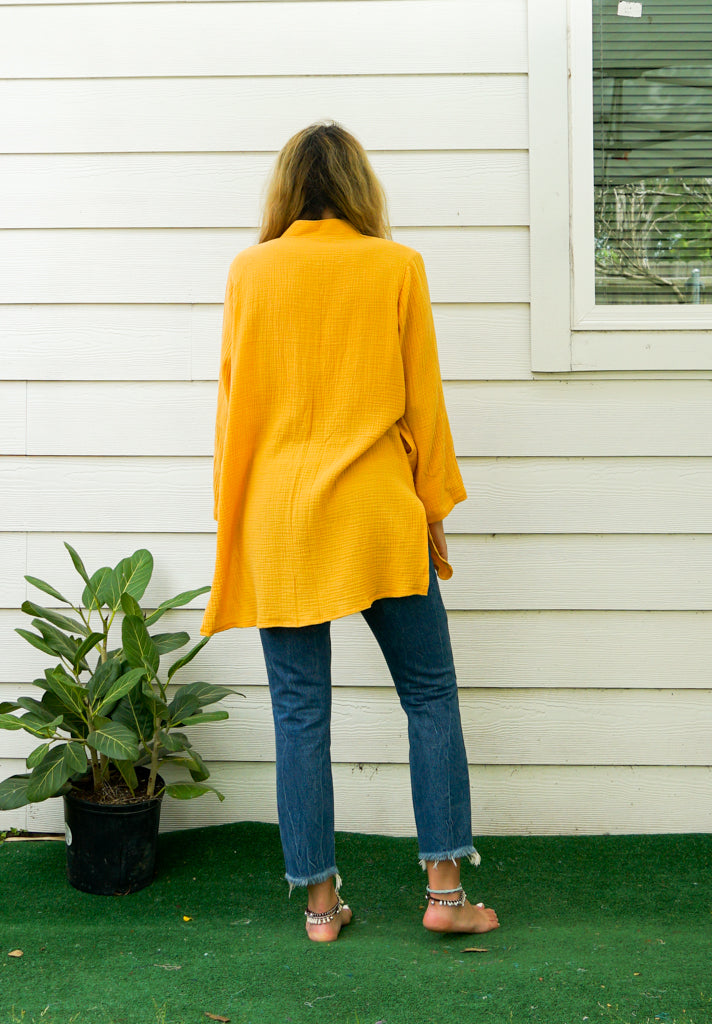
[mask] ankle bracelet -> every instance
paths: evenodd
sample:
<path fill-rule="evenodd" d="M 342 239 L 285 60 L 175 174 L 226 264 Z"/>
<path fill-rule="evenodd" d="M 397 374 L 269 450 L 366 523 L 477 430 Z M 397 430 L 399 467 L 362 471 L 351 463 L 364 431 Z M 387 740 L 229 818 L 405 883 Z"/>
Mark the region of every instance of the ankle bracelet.
<path fill-rule="evenodd" d="M 426 888 L 426 897 L 431 905 L 454 906 L 461 907 L 465 905 L 466 899 L 466 894 L 461 885 L 454 889 L 440 890 L 431 889 L 428 885 Z M 456 893 L 460 893 L 459 897 L 451 900 L 434 898 L 435 896 L 450 893 Z"/>
<path fill-rule="evenodd" d="M 307 924 L 323 924 L 331 922 L 341 911 L 346 905 L 337 893 L 337 902 L 332 909 L 324 912 L 313 912 L 308 909 L 304 912 L 307 919 Z"/>

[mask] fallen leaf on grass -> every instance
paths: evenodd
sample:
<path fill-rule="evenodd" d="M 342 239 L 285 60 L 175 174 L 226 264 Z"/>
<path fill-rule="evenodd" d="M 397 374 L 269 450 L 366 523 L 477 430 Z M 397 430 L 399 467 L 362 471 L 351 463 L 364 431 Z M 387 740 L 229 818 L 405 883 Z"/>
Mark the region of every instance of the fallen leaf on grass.
<path fill-rule="evenodd" d="M 468 947 L 464 949 L 463 948 L 462 952 L 489 952 L 488 948 L 478 947 Z"/>
<path fill-rule="evenodd" d="M 182 918 L 184 922 L 192 921 L 192 917 L 184 915 L 183 914 L 183 918 Z"/>
<path fill-rule="evenodd" d="M 229 1024 L 230 1020 L 227 1016 L 215 1015 L 209 1012 L 205 1012 L 205 1016 L 212 1020 L 220 1022 L 224 1022 L 224 1024 Z"/>
<path fill-rule="evenodd" d="M 12 957 L 18 958 L 24 956 L 23 951 L 19 949 L 16 949 L 9 952 L 8 955 Z"/>

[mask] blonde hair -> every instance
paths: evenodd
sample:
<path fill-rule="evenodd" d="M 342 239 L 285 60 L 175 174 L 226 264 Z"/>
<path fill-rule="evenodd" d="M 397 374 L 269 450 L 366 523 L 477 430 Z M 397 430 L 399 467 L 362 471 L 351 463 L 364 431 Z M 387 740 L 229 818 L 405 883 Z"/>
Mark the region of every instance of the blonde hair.
<path fill-rule="evenodd" d="M 260 243 L 279 237 L 296 219 L 318 219 L 327 207 L 364 235 L 391 238 L 386 196 L 364 149 L 355 137 L 335 121 L 315 122 L 291 137 L 280 152 L 267 187 L 259 239 Z"/>

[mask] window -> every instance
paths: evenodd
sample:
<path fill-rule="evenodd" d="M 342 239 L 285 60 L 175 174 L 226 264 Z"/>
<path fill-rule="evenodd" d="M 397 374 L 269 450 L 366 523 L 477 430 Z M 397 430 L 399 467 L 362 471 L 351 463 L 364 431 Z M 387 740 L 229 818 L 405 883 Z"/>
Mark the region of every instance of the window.
<path fill-rule="evenodd" d="M 619 0 L 568 0 L 543 0 L 529 0 L 530 108 L 532 345 L 534 370 L 712 369 L 712 8 L 708 0 L 651 0 L 619 4 Z"/>

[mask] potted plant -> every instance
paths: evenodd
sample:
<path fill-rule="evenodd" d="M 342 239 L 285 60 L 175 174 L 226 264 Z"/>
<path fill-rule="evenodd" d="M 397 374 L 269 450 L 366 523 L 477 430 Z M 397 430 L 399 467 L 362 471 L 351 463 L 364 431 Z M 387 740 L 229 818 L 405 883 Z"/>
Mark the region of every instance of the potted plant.
<path fill-rule="evenodd" d="M 16 629 L 23 638 L 54 660 L 33 683 L 43 692 L 41 698 L 21 697 L 13 702 L 0 702 L 0 728 L 26 731 L 41 742 L 27 757 L 28 773 L 0 781 L 0 809 L 6 810 L 64 795 L 68 881 L 77 888 L 94 893 L 134 892 L 153 879 L 161 800 L 165 794 L 184 800 L 212 792 L 222 801 L 225 797 L 205 782 L 211 773 L 183 730 L 194 724 L 228 719 L 227 710 L 203 710 L 235 690 L 202 681 L 175 686 L 175 674 L 194 659 L 210 638 L 204 637 L 170 665 L 165 675 L 161 671 L 161 658 L 190 643 L 188 632 L 148 632 L 166 611 L 183 605 L 211 588 L 205 587 L 181 593 L 148 612 L 139 605 L 153 573 L 153 556 L 142 548 L 113 567 L 104 566 L 90 576 L 76 550 L 64 543 L 85 588 L 76 605 L 48 583 L 31 575 L 25 577 L 30 584 L 67 606 L 67 613 L 26 601 L 21 609 L 32 617 L 33 630 Z M 166 764 L 185 768 L 191 778 L 166 784 L 158 770 Z M 112 627 L 120 612 L 120 646 L 114 646 Z"/>

